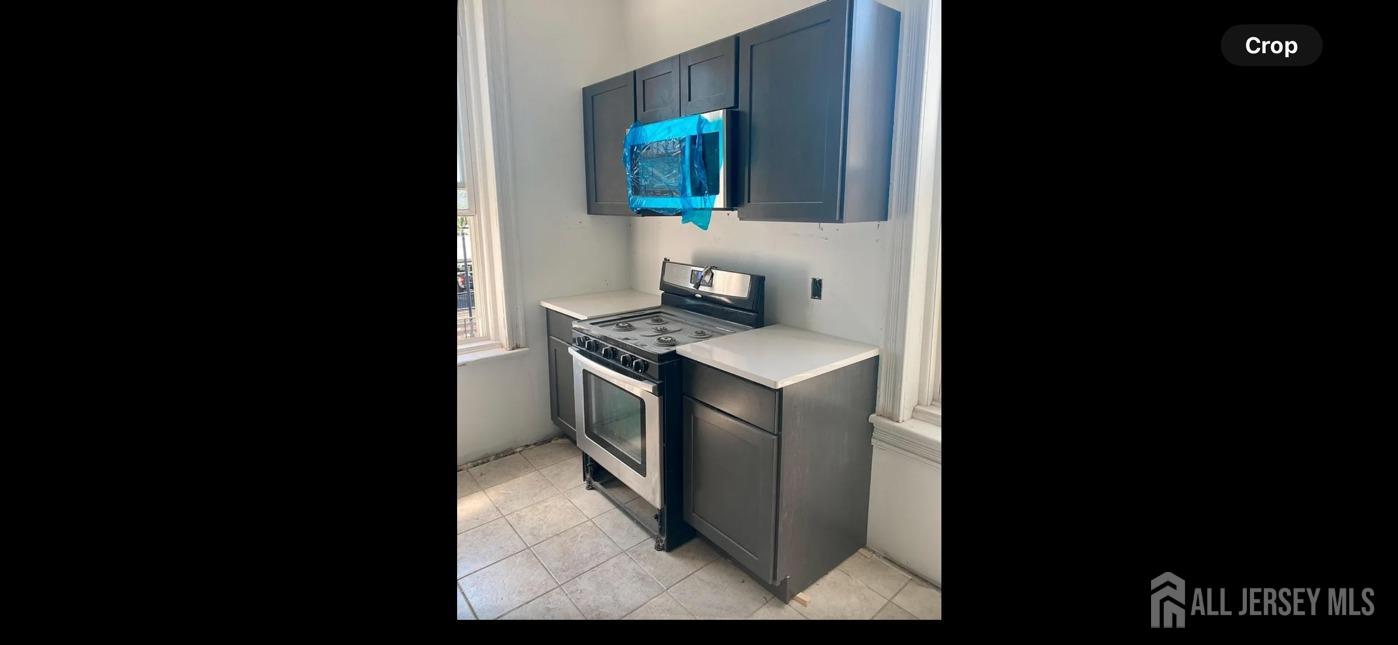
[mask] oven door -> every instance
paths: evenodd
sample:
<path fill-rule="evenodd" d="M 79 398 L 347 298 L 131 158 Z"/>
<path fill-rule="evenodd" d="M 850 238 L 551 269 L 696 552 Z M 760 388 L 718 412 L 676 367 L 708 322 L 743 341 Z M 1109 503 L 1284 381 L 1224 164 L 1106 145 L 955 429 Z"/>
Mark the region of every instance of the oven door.
<path fill-rule="evenodd" d="M 573 359 L 577 441 L 579 448 L 655 508 L 662 506 L 660 444 L 661 403 L 656 384 L 632 378 L 592 360 L 575 348 L 569 348 Z"/>

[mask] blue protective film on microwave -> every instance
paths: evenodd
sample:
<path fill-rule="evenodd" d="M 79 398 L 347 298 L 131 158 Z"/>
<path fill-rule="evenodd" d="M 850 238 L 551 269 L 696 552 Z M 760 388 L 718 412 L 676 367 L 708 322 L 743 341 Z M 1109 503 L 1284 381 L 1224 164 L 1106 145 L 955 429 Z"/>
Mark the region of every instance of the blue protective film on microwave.
<path fill-rule="evenodd" d="M 709 226 L 711 218 L 712 210 L 689 210 L 682 213 L 681 223 L 691 223 L 703 230 L 707 230 Z"/>
<path fill-rule="evenodd" d="M 627 175 L 628 207 L 634 212 L 644 210 L 665 214 L 682 214 L 682 222 L 689 222 L 706 230 L 716 196 L 710 193 L 706 157 L 715 159 L 721 173 L 724 143 L 721 136 L 713 137 L 718 149 L 706 155 L 704 134 L 720 134 L 720 125 L 697 114 L 649 124 L 634 123 L 628 130 L 623 144 L 622 161 Z"/>

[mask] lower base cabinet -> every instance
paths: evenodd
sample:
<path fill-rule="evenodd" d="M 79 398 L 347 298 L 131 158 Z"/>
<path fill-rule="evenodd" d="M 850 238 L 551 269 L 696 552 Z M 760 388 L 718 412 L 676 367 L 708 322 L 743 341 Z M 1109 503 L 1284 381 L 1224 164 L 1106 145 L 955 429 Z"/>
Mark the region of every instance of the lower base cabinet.
<path fill-rule="evenodd" d="M 784 602 L 828 573 L 867 543 L 873 426 L 868 421 L 875 405 L 877 358 L 871 358 L 775 391 L 684 357 L 682 361 L 683 488 L 685 520 Z"/>
<path fill-rule="evenodd" d="M 576 442 L 574 391 L 572 386 L 573 372 L 573 363 L 568 344 L 555 338 L 549 337 L 549 347 L 550 396 L 551 416 L 553 422 Z"/>
<path fill-rule="evenodd" d="M 685 514 L 687 521 L 750 570 L 770 581 L 774 576 L 776 497 L 778 478 L 778 437 L 686 396 L 683 400 L 684 486 Z"/>
<path fill-rule="evenodd" d="M 571 439 L 576 442 L 572 355 L 568 352 L 571 345 L 571 325 L 574 319 L 570 317 L 545 308 L 548 331 L 547 339 L 550 405 L 550 416 L 554 423 L 558 427 Z"/>

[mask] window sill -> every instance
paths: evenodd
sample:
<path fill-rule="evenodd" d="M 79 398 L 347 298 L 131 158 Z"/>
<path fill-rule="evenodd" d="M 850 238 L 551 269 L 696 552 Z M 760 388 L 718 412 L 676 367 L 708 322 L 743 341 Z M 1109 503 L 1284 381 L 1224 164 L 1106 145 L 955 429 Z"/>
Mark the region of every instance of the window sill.
<path fill-rule="evenodd" d="M 940 404 L 922 405 L 915 406 L 912 412 L 912 416 L 917 419 L 939 427 L 942 425 L 942 409 Z"/>
<path fill-rule="evenodd" d="M 936 425 L 914 418 L 910 418 L 901 422 L 875 414 L 868 418 L 874 426 L 873 439 L 877 442 L 884 444 L 908 454 L 941 465 L 942 435 L 941 425 Z"/>
<path fill-rule="evenodd" d="M 476 351 L 464 354 L 459 354 L 457 358 L 457 363 L 458 367 L 472 363 L 497 358 L 519 355 L 528 351 L 528 348 L 506 349 L 502 347 L 498 347 L 494 349 Z"/>

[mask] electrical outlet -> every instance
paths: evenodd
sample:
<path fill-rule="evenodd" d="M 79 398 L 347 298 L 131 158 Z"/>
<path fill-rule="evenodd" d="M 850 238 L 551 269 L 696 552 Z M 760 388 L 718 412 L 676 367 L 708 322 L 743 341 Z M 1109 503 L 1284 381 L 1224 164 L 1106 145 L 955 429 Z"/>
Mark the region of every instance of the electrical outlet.
<path fill-rule="evenodd" d="M 811 298 L 818 300 L 822 299 L 822 294 L 823 282 L 821 278 L 813 278 L 811 280 Z"/>

